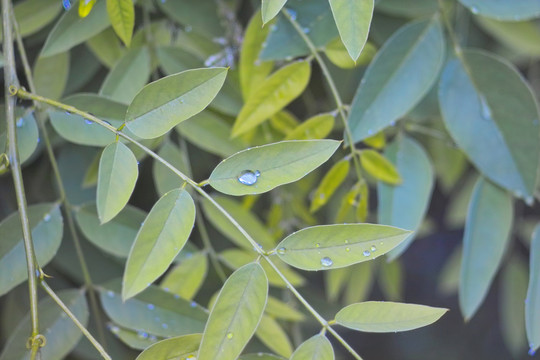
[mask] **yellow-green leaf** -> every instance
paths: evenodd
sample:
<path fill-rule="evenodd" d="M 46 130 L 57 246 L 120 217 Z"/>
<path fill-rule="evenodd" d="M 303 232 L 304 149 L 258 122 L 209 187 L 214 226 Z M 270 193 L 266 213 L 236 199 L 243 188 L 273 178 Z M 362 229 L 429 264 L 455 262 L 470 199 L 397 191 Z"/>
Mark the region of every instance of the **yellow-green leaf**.
<path fill-rule="evenodd" d="M 350 169 L 350 163 L 348 159 L 344 159 L 334 164 L 330 170 L 326 174 L 321 181 L 314 194 L 311 202 L 310 211 L 314 212 L 327 203 L 330 198 L 347 177 Z"/>
<path fill-rule="evenodd" d="M 269 295 L 265 311 L 266 313 L 276 318 L 292 321 L 302 321 L 305 319 L 305 315 L 301 312 L 288 304 Z"/>
<path fill-rule="evenodd" d="M 198 253 L 184 260 L 167 274 L 161 283 L 160 286 L 167 291 L 175 294 L 185 299 L 191 300 L 196 294 L 200 288 L 206 276 L 208 268 L 208 263 L 206 255 L 202 253 Z"/>
<path fill-rule="evenodd" d="M 252 129 L 285 107 L 303 92 L 309 81 L 311 73 L 311 67 L 309 62 L 305 61 L 298 61 L 291 64 L 284 66 L 269 77 L 250 95 L 237 118 L 232 130 L 232 136 L 238 136 Z"/>
<path fill-rule="evenodd" d="M 39 57 L 34 66 L 33 77 L 34 75 L 34 83 L 37 93 L 52 99 L 56 100 L 61 98 L 67 83 L 70 65 L 70 52 L 62 52 L 49 57 Z"/>
<path fill-rule="evenodd" d="M 202 336 L 201 334 L 191 334 L 189 335 L 185 335 L 163 340 L 152 345 L 143 351 L 135 360 L 183 359 L 189 359 L 196 354 L 200 344 Z"/>
<path fill-rule="evenodd" d="M 340 38 L 336 37 L 326 45 L 324 50 L 326 55 L 333 64 L 341 68 L 347 69 L 351 69 L 358 66 L 364 66 L 369 64 L 377 52 L 377 48 L 371 42 L 367 42 L 362 50 L 361 54 L 356 61 L 352 60 L 348 52 Z"/>
<path fill-rule="evenodd" d="M 376 134 L 363 140 L 364 143 L 369 146 L 376 149 L 381 149 L 385 147 L 386 143 L 386 139 L 383 131 L 381 131 Z"/>
<path fill-rule="evenodd" d="M 100 159 L 98 180 L 97 187 L 97 208 L 99 217 L 102 224 L 107 222 L 116 216 L 125 206 L 129 200 L 134 189 L 138 176 L 138 163 L 135 157 L 129 148 L 120 142 L 116 142 L 107 146 L 104 150 Z"/>
<path fill-rule="evenodd" d="M 275 17 L 280 11 L 283 7 L 287 1 L 288 0 L 262 0 L 261 5 L 261 12 L 263 24 L 267 23 Z"/>
<path fill-rule="evenodd" d="M 540 346 L 540 226 L 537 226 L 533 234 L 530 249 L 530 264 L 529 281 L 525 309 L 525 314 L 527 337 L 529 341 L 531 352 L 535 352 Z"/>
<path fill-rule="evenodd" d="M 401 183 L 401 178 L 398 171 L 393 164 L 377 151 L 369 149 L 363 150 L 360 154 L 360 159 L 362 167 L 371 175 L 377 179 L 395 185 Z"/>
<path fill-rule="evenodd" d="M 332 346 L 330 342 L 324 335 L 319 334 L 312 337 L 301 344 L 291 356 L 290 360 L 334 360 L 334 352 Z"/>
<path fill-rule="evenodd" d="M 233 273 L 224 284 L 212 309 L 205 329 L 197 358 L 199 360 L 236 360 L 253 335 L 263 314 L 267 299 L 268 291 L 268 281 L 262 267 L 257 263 L 251 263 L 242 267 Z"/>
<path fill-rule="evenodd" d="M 307 120 L 298 126 L 293 130 L 287 134 L 285 140 L 301 140 L 322 139 L 329 135 L 332 130 L 334 126 L 335 120 L 334 116 L 331 114 L 320 114 L 322 115 L 317 115 Z"/>
<path fill-rule="evenodd" d="M 120 39 L 129 47 L 131 42 L 135 20 L 135 12 L 133 2 L 132 0 L 107 0 L 107 10 L 109 18 L 113 28 Z"/>
<path fill-rule="evenodd" d="M 287 334 L 275 319 L 267 315 L 263 315 L 255 333 L 257 338 L 268 348 L 277 354 L 288 358 L 293 353 L 293 347 Z"/>
<path fill-rule="evenodd" d="M 79 3 L 78 13 L 80 18 L 84 18 L 88 16 L 90 13 L 96 2 L 96 0 L 80 0 Z"/>

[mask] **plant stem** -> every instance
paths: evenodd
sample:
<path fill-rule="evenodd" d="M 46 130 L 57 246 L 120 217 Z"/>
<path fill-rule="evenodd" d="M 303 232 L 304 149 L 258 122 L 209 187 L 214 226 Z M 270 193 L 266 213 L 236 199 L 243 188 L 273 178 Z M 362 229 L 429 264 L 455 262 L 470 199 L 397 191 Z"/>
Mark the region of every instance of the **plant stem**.
<path fill-rule="evenodd" d="M 23 240 L 26 258 L 30 304 L 31 334 L 28 343 L 31 350 L 30 360 L 34 360 L 38 356 L 39 348 L 44 345 L 43 336 L 39 334 L 37 279 L 36 274 L 37 268 L 37 264 L 28 217 L 26 200 L 20 160 L 18 152 L 16 132 L 15 115 L 15 109 L 16 99 L 11 89 L 19 85 L 16 72 L 13 43 L 11 12 L 11 0 L 2 0 L 3 42 L 3 49 L 5 61 L 4 68 L 4 84 L 7 127 L 8 151 L 9 161 L 13 179 L 21 224 L 22 226 Z"/>
<path fill-rule="evenodd" d="M 73 240 L 77 256 L 86 286 L 88 290 L 90 305 L 96 321 L 98 334 L 101 342 L 106 346 L 106 340 L 104 330 L 104 326 L 98 304 L 96 294 L 90 274 L 82 249 L 80 241 L 75 225 L 72 212 L 72 207 L 66 195 L 65 188 L 54 153 L 41 111 L 36 115 L 37 121 L 45 146 L 53 172 L 58 189 L 60 197 L 64 207 L 67 224 Z M 19 53 L 21 57 L 26 78 L 29 87 L 32 92 L 36 93 L 36 89 L 34 83 L 31 68 L 29 65 L 28 59 L 20 33 L 18 24 L 12 11 L 13 26 Z M 36 108 L 39 109 L 41 104 L 37 101 L 33 101 Z"/>
<path fill-rule="evenodd" d="M 250 243 L 259 256 L 265 259 L 285 283 L 287 287 L 323 327 L 329 328 L 329 324 L 307 301 L 289 281 L 286 277 L 273 262 L 270 257 L 247 232 L 220 204 L 200 187 L 199 184 L 184 174 L 156 153 L 128 135 L 123 133 L 108 123 L 90 114 L 68 105 L 35 94 L 29 93 L 22 89 L 13 89 L 14 94 L 17 94 L 20 98 L 25 99 L 38 101 L 78 115 L 95 123 L 107 129 L 137 146 L 151 157 L 160 162 L 192 187 L 197 192 L 208 201 L 227 218 L 230 223 L 238 229 L 238 230 Z M 361 360 L 361 357 L 332 329 L 328 329 L 345 347 L 357 360 Z"/>
<path fill-rule="evenodd" d="M 362 179 L 360 162 L 355 151 L 355 143 L 350 129 L 347 120 L 344 109 L 345 107 L 334 82 L 329 70 L 324 61 L 321 57 L 316 47 L 303 30 L 300 25 L 290 14 L 286 8 L 282 8 L 282 12 L 293 26 L 310 50 L 312 56 L 314 57 L 322 71 L 323 75 L 329 86 L 333 97 L 336 103 L 338 111 L 342 120 L 345 131 L 345 135 L 353 160 L 358 179 Z"/>
<path fill-rule="evenodd" d="M 111 360 L 112 359 L 97 340 L 93 337 L 85 327 L 76 317 L 70 310 L 56 294 L 48 285 L 43 279 L 41 283 L 42 288 L 46 291 L 49 296 L 55 301 L 64 312 L 75 324 L 98 351 L 104 359 Z"/>

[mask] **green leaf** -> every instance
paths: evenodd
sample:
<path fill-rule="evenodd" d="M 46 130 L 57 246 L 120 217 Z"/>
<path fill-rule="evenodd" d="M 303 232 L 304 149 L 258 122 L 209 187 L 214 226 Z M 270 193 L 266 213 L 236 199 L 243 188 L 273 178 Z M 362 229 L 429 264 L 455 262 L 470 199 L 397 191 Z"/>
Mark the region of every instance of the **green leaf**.
<path fill-rule="evenodd" d="M 0 249 L 0 295 L 5 294 L 17 285 L 25 281 L 28 277 L 26 265 L 25 248 L 24 250 L 22 227 L 18 211 L 5 219 L 0 224 L 0 232 L 1 236 Z M 29 225 L 32 232 L 32 238 L 37 259 L 38 264 L 43 267 L 54 257 L 61 243 L 63 232 L 63 220 L 60 212 L 58 203 L 46 203 L 42 204 L 34 205 L 28 207 L 28 215 Z"/>
<path fill-rule="evenodd" d="M 151 71 L 150 60 L 150 53 L 148 47 L 140 47 L 142 48 L 133 49 L 125 53 L 109 72 L 102 85 L 100 90 L 100 94 L 106 96 L 116 101 L 129 104 L 140 90 L 142 89 L 149 79 Z"/>
<path fill-rule="evenodd" d="M 199 0 L 195 1 L 189 0 L 176 0 L 172 1 L 157 2 L 157 5 L 161 8 L 162 12 L 187 28 L 191 29 L 209 38 L 223 36 L 225 30 L 222 24 L 221 19 L 218 15 L 218 8 L 213 0 Z"/>
<path fill-rule="evenodd" d="M 367 42 L 363 48 L 361 53 L 356 62 L 352 60 L 349 54 L 342 41 L 340 37 L 336 37 L 335 39 L 326 44 L 324 51 L 329 60 L 335 65 L 341 68 L 346 69 L 350 69 L 354 68 L 358 66 L 363 66 L 368 65 L 376 54 L 377 48 L 371 42 Z"/>
<path fill-rule="evenodd" d="M 24 162 L 30 158 L 34 153 L 38 145 L 39 139 L 39 135 L 38 126 L 33 112 L 29 109 L 25 111 L 21 108 L 17 107 L 15 110 L 16 124 L 17 147 L 18 149 L 20 161 Z M 7 148 L 7 129 L 6 127 L 7 123 L 5 117 L 5 107 L 0 105 L 0 111 L 2 112 L 0 115 L 0 154 Z"/>
<path fill-rule="evenodd" d="M 118 214 L 125 206 L 129 200 L 135 187 L 138 176 L 138 164 L 137 160 L 129 148 L 118 141 L 107 146 L 102 153 L 99 165 L 99 171 L 97 187 L 97 207 L 98 215 L 102 224 L 108 222 Z"/>
<path fill-rule="evenodd" d="M 291 356 L 290 360 L 334 360 L 334 352 L 332 346 L 330 342 L 324 335 L 319 334 L 312 337 L 301 344 Z"/>
<path fill-rule="evenodd" d="M 287 1 L 288 0 L 262 0 L 261 7 L 261 12 L 263 25 L 267 23 L 273 19 L 281 10 Z"/>
<path fill-rule="evenodd" d="M 500 20 L 513 21 L 535 18 L 540 16 L 540 2 L 533 0 L 522 0 L 510 3 L 504 0 L 476 1 L 472 0 L 459 0 L 461 3 L 469 8 L 473 14 L 477 14 Z"/>
<path fill-rule="evenodd" d="M 239 357 L 239 360 L 286 360 L 286 358 L 279 356 L 271 354 L 261 353 L 263 352 L 259 352 L 254 354 L 249 354 L 243 355 Z"/>
<path fill-rule="evenodd" d="M 378 152 L 374 150 L 370 149 L 361 150 L 360 157 L 361 164 L 365 171 L 369 174 L 377 179 L 392 185 L 397 185 L 402 183 L 402 179 L 400 176 L 399 172 L 391 162 Z"/>
<path fill-rule="evenodd" d="M 342 268 L 330 270 L 325 272 L 324 275 L 325 292 L 328 302 L 336 302 L 343 290 L 348 280 L 349 280 L 352 268 L 348 267 L 346 268 Z"/>
<path fill-rule="evenodd" d="M 331 11 L 328 0 L 312 0 L 308 1 L 298 0 L 288 0 L 287 5 L 287 10 L 303 30 L 317 48 L 322 48 L 329 41 L 339 35 Z M 271 26 L 271 30 L 259 56 L 261 61 L 276 60 L 284 60 L 296 57 L 310 54 L 310 49 L 292 24 L 283 14 L 279 14 L 275 22 Z M 275 0 L 269 0 L 270 3 Z"/>
<path fill-rule="evenodd" d="M 255 333 L 257 338 L 267 347 L 274 352 L 280 355 L 289 358 L 293 351 L 292 345 L 287 334 L 275 319 L 267 315 L 263 315 Z"/>
<path fill-rule="evenodd" d="M 128 108 L 126 116 L 126 127 L 136 135 L 145 139 L 154 138 L 162 135 L 181 122 L 200 112 L 212 101 L 223 85 L 227 72 L 226 68 L 206 68 L 189 70 L 160 79 L 145 86 L 136 96 Z"/>
<path fill-rule="evenodd" d="M 88 48 L 102 64 L 109 68 L 111 68 L 119 61 L 126 51 L 121 42 L 115 34 L 112 28 L 108 27 L 107 29 L 92 37 L 86 42 Z M 77 70 L 82 71 L 79 67 Z"/>
<path fill-rule="evenodd" d="M 143 211 L 128 204 L 119 214 L 106 224 L 101 224 L 99 220 L 95 203 L 88 203 L 78 208 L 75 214 L 77 223 L 83 234 L 89 241 L 104 251 L 115 256 L 122 258 L 127 258 L 138 231 L 147 214 Z"/>
<path fill-rule="evenodd" d="M 139 231 L 131 249 L 126 265 L 123 282 L 122 297 L 125 300 L 137 294 L 164 273 L 185 244 L 193 228 L 195 217 L 195 204 L 187 191 L 182 189 L 175 189 L 164 195 L 152 208 Z"/>
<path fill-rule="evenodd" d="M 414 139 L 404 136 L 400 136 L 384 151 L 387 158 L 394 164 L 401 175 L 402 183 L 396 187 L 379 182 L 378 187 L 378 223 L 409 229 L 416 232 L 422 223 L 428 208 L 434 183 L 433 169 L 429 158 L 424 149 Z M 389 254 L 389 261 L 393 260 L 405 251 L 414 239 L 413 233 L 407 239 Z"/>
<path fill-rule="evenodd" d="M 64 52 L 48 57 L 39 57 L 35 63 L 33 72 L 34 80 L 34 84 L 37 94 L 41 94 L 50 98 L 56 100 L 61 98 L 66 86 L 68 78 L 70 66 L 70 56 L 69 52 Z"/>
<path fill-rule="evenodd" d="M 444 69 L 439 86 L 439 98 L 441 110 L 445 124 L 451 136 L 482 174 L 497 184 L 511 190 L 518 197 L 523 197 L 531 203 L 537 176 L 537 169 L 540 157 L 540 141 L 537 135 L 539 131 L 539 116 L 535 96 L 516 68 L 503 59 L 479 50 L 463 51 L 462 61 L 455 59 L 449 61 Z"/>
<path fill-rule="evenodd" d="M 221 157 L 226 157 L 240 151 L 248 146 L 241 138 L 237 138 L 231 139 L 229 136 L 232 126 L 222 118 L 208 110 L 203 110 L 202 112 L 179 124 L 176 129 L 184 138 L 198 147 L 208 152 Z"/>
<path fill-rule="evenodd" d="M 161 283 L 160 286 L 170 292 L 188 300 L 192 299 L 196 294 L 202 285 L 206 277 L 208 269 L 208 263 L 206 255 L 202 253 L 198 253 L 184 260 L 167 274 Z"/>
<path fill-rule="evenodd" d="M 35 34 L 53 21 L 62 10 L 61 4 L 55 0 L 25 0 L 17 3 L 13 9 L 19 28 L 20 36 L 25 37 Z M 3 34 L 2 30 L 0 30 L 0 34 Z"/>
<path fill-rule="evenodd" d="M 408 236 L 411 232 L 401 229 L 383 225 L 365 224 L 340 224 L 338 225 L 325 225 L 306 228 L 289 235 L 277 247 L 277 253 L 280 258 L 291 266 L 306 270 L 326 270 L 344 267 L 361 262 L 374 259 L 390 251 Z"/>
<path fill-rule="evenodd" d="M 525 317 L 515 315 L 525 313 L 525 302 L 522 300 L 526 297 L 527 289 L 527 267 L 523 260 L 517 256 L 513 256 L 506 265 L 501 280 L 501 284 L 499 294 L 499 306 L 500 326 L 503 340 L 511 354 L 516 358 L 522 355 L 526 347 L 526 334 Z"/>
<path fill-rule="evenodd" d="M 201 334 L 191 334 L 163 340 L 147 348 L 138 356 L 136 360 L 145 360 L 168 359 L 183 359 L 196 354 L 199 347 L 202 336 Z"/>
<path fill-rule="evenodd" d="M 316 189 L 311 202 L 310 211 L 314 212 L 327 203 L 331 197 L 347 177 L 350 169 L 350 163 L 348 159 L 344 159 L 334 164 L 325 175 Z"/>
<path fill-rule="evenodd" d="M 404 284 L 403 281 L 404 277 L 403 272 L 403 267 L 398 259 L 384 264 L 379 268 L 378 274 L 378 278 L 379 286 L 384 295 L 386 299 L 393 301 L 400 301 L 403 297 L 403 288 Z"/>
<path fill-rule="evenodd" d="M 369 137 L 386 128 L 405 115 L 422 99 L 437 79 L 445 57 L 445 44 L 441 25 L 437 16 L 429 20 L 408 24 L 395 33 L 384 45 L 369 66 L 359 86 L 351 106 L 348 120 L 354 143 Z"/>
<path fill-rule="evenodd" d="M 257 11 L 253 16 L 248 25 L 245 32 L 240 53 L 239 65 L 239 73 L 241 88 L 244 99 L 248 99 L 253 91 L 263 82 L 270 73 L 274 65 L 272 61 L 259 61 L 259 55 L 262 49 L 262 46 L 269 32 L 270 26 L 263 27 L 260 14 Z M 270 0 L 270 4 L 274 4 L 285 0 Z M 265 2 L 263 1 L 263 6 Z"/>
<path fill-rule="evenodd" d="M 363 301 L 367 298 L 375 280 L 375 263 L 369 262 L 364 262 L 350 267 L 351 271 L 347 282 L 343 299 L 343 302 L 347 304 Z"/>
<path fill-rule="evenodd" d="M 322 139 L 329 135 L 333 128 L 334 127 L 335 119 L 333 115 L 328 113 L 314 116 L 310 118 L 289 132 L 285 138 L 285 140 L 303 140 Z"/>
<path fill-rule="evenodd" d="M 92 12 L 86 18 L 80 18 L 77 11 L 69 11 L 65 12 L 50 32 L 45 43 L 42 48 L 40 56 L 45 57 L 54 55 L 59 53 L 64 52 L 94 36 L 110 26 L 109 19 L 107 15 L 105 1 L 100 1 L 95 4 Z"/>
<path fill-rule="evenodd" d="M 107 6 L 107 12 L 113 28 L 120 39 L 129 47 L 131 42 L 135 20 L 135 12 L 133 2 L 132 0 L 106 0 Z"/>
<path fill-rule="evenodd" d="M 252 129 L 272 116 L 284 108 L 304 91 L 310 79 L 311 71 L 311 67 L 309 61 L 297 61 L 283 67 L 274 73 L 261 83 L 248 97 L 237 118 L 232 130 L 232 136 L 236 137 Z"/>
<path fill-rule="evenodd" d="M 459 302 L 462 315 L 468 320 L 474 315 L 486 296 L 492 281 L 499 267 L 509 240 L 513 217 L 513 206 L 512 199 L 508 193 L 480 177 L 475 186 L 469 205 L 463 242 L 463 253 L 460 280 L 459 295 Z"/>
<path fill-rule="evenodd" d="M 131 329 L 126 328 L 113 323 L 108 323 L 107 327 L 110 332 L 123 343 L 127 345 L 130 348 L 138 350 L 143 350 L 149 347 L 159 341 L 164 339 L 163 337 L 159 337 L 153 334 L 148 333 L 140 330 L 138 331 Z"/>
<path fill-rule="evenodd" d="M 356 61 L 359 57 L 367 40 L 373 14 L 374 4 L 374 0 L 361 0 L 357 1 L 345 0 L 329 0 L 333 15 L 341 38 L 352 60 Z"/>
<path fill-rule="evenodd" d="M 259 218 L 235 200 L 222 196 L 217 196 L 213 198 L 226 212 L 230 214 L 251 237 L 255 239 L 266 249 L 272 249 L 275 245 L 275 241 Z M 205 199 L 202 203 L 204 212 L 208 219 L 220 232 L 237 245 L 248 250 L 252 250 L 252 246 L 241 232 L 211 203 Z"/>
<path fill-rule="evenodd" d="M 532 237 L 530 251 L 530 261 L 529 282 L 525 306 L 525 315 L 527 336 L 532 353 L 540 347 L 540 226 L 537 226 Z"/>
<path fill-rule="evenodd" d="M 233 360 L 238 357 L 254 333 L 263 314 L 267 299 L 268 291 L 268 281 L 262 267 L 257 263 L 251 263 L 237 270 L 228 278 L 220 292 L 210 314 L 205 330 L 197 358 L 199 360 Z"/>
<path fill-rule="evenodd" d="M 175 173 L 159 161 L 154 160 L 152 169 L 154 182 L 158 193 L 161 196 L 173 189 L 181 187 L 184 181 Z M 157 154 L 187 176 L 191 176 L 187 162 L 184 153 L 180 151 L 180 149 L 170 141 L 166 141 Z"/>
<path fill-rule="evenodd" d="M 78 115 L 63 111 L 51 110 L 49 113 L 52 125 L 59 135 L 68 140 L 77 144 L 95 146 L 105 146 L 115 141 L 116 135 L 109 130 L 91 122 Z M 62 100 L 63 103 L 73 106 L 80 110 L 88 112 L 103 120 L 108 121 L 113 127 L 118 127 L 123 123 L 123 119 L 127 108 L 125 105 L 97 95 L 96 94 L 78 94 L 70 96 Z"/>
<path fill-rule="evenodd" d="M 123 301 L 120 295 L 120 281 L 114 281 L 100 287 L 100 301 L 108 317 L 116 323 L 129 329 L 140 331 L 140 336 L 151 334 L 164 337 L 178 336 L 202 332 L 208 317 L 206 310 L 195 303 L 181 298 L 165 291 L 155 286 L 150 286 L 147 290 L 133 298 Z"/>
<path fill-rule="evenodd" d="M 395 16 L 412 18 L 423 17 L 433 14 L 439 10 L 438 2 L 431 0 L 379 0 L 376 5 L 378 11 Z"/>
<path fill-rule="evenodd" d="M 301 312 L 288 304 L 271 296 L 269 296 L 267 300 L 267 304 L 265 310 L 265 312 L 273 317 L 285 320 L 292 321 L 296 322 L 305 320 L 305 315 Z"/>
<path fill-rule="evenodd" d="M 222 161 L 213 171 L 209 179 L 210 185 L 218 191 L 231 195 L 237 195 L 260 194 L 271 190 L 278 186 L 299 180 L 328 160 L 337 149 L 340 143 L 333 140 L 308 140 L 304 141 L 285 141 L 244 150 Z"/>
<path fill-rule="evenodd" d="M 62 359 L 66 357 L 81 339 L 82 334 L 78 328 L 73 322 L 53 300 L 54 299 L 48 297 L 38 303 L 40 333 L 46 334 L 46 346 L 40 348 L 40 354 L 42 359 Z M 31 332 L 31 324 L 30 313 L 24 317 L 16 328 L 12 330 L 11 334 L 0 355 L 0 360 L 23 359 L 30 359 L 30 351 L 26 346 L 26 340 Z M 61 300 L 81 323 L 85 327 L 88 322 L 89 314 L 83 290 L 64 290 L 57 293 Z"/>
<path fill-rule="evenodd" d="M 339 311 L 336 315 L 336 320 L 338 324 L 359 331 L 379 333 L 390 332 L 406 331 L 415 329 L 432 324 L 446 313 L 449 309 L 431 307 L 422 305 L 390 302 L 384 302 L 370 301 L 350 305 Z"/>
<path fill-rule="evenodd" d="M 438 285 L 438 291 L 447 296 L 457 293 L 459 285 L 462 251 L 462 246 L 458 246 L 453 249 L 451 254 L 448 257 L 442 269 L 439 274 L 437 281 Z"/>

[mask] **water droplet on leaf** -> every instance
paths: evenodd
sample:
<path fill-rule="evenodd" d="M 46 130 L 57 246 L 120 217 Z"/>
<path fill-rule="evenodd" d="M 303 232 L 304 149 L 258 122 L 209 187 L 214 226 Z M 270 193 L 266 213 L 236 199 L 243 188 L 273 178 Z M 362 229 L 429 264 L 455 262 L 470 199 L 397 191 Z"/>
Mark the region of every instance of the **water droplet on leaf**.
<path fill-rule="evenodd" d="M 137 334 L 138 337 L 142 339 L 147 339 L 149 335 L 149 334 L 143 331 L 138 331 Z"/>
<path fill-rule="evenodd" d="M 370 252 L 375 252 L 377 250 L 376 246 L 372 245 L 370 249 L 372 251 Z"/>
<path fill-rule="evenodd" d="M 329 267 L 333 265 L 333 263 L 332 259 L 328 257 L 325 257 L 321 259 L 321 264 L 326 267 Z"/>
<path fill-rule="evenodd" d="M 363 250 L 363 256 L 367 257 L 371 255 L 371 254 L 369 250 L 365 250 L 364 252 Z"/>
<path fill-rule="evenodd" d="M 156 307 L 152 304 L 147 304 L 147 308 L 150 310 L 154 310 L 155 308 Z"/>
<path fill-rule="evenodd" d="M 62 2 L 63 6 L 66 11 L 69 10 L 70 10 L 71 6 L 71 1 L 69 0 L 63 0 Z"/>
<path fill-rule="evenodd" d="M 237 179 L 240 183 L 246 185 L 250 186 L 254 185 L 257 181 L 259 176 L 261 175 L 259 170 L 254 171 L 248 170 L 244 170 Z"/>
<path fill-rule="evenodd" d="M 277 250 L 278 254 L 284 255 L 282 254 L 285 254 L 286 250 L 284 247 L 281 247 Z"/>
<path fill-rule="evenodd" d="M 16 126 L 19 128 L 21 128 L 24 124 L 24 119 L 22 118 L 18 118 L 16 122 Z"/>
<path fill-rule="evenodd" d="M 232 334 L 234 333 L 231 332 L 227 333 L 227 337 L 228 339 L 232 339 L 234 335 Z"/>
<path fill-rule="evenodd" d="M 93 122 L 91 120 L 85 119 L 85 123 L 88 125 L 92 125 Z"/>

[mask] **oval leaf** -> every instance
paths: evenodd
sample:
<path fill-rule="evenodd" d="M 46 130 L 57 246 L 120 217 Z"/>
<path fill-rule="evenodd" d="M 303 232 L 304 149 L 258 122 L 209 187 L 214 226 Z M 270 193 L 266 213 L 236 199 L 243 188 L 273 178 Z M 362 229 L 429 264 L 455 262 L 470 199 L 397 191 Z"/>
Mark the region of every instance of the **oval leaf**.
<path fill-rule="evenodd" d="M 329 0 L 333 15 L 341 38 L 351 58 L 355 61 L 358 59 L 367 40 L 373 14 L 374 4 L 374 0 L 358 0 L 354 1 L 348 0 Z"/>
<path fill-rule="evenodd" d="M 377 179 L 387 183 L 395 185 L 400 184 L 402 180 L 398 171 L 392 163 L 377 151 L 369 149 L 361 150 L 360 157 L 361 165 L 369 174 Z"/>
<path fill-rule="evenodd" d="M 520 0 L 509 2 L 505 0 L 476 1 L 474 0 L 459 0 L 461 3 L 469 8 L 473 14 L 477 14 L 501 20 L 514 21 L 540 17 L 540 2 L 533 0 Z"/>
<path fill-rule="evenodd" d="M 132 0 L 107 0 L 107 12 L 113 28 L 120 39 L 129 47 L 131 42 L 135 19 L 135 12 L 133 2 Z"/>
<path fill-rule="evenodd" d="M 291 356 L 290 360 L 334 360 L 334 352 L 331 344 L 329 340 L 323 335 L 318 334 L 312 337 L 301 344 Z"/>
<path fill-rule="evenodd" d="M 277 254 L 285 262 L 295 267 L 306 270 L 325 270 L 339 268 L 376 258 L 390 251 L 408 236 L 411 232 L 390 226 L 367 224 L 340 224 L 338 225 L 325 225 L 306 228 L 289 235 L 277 247 Z"/>
<path fill-rule="evenodd" d="M 54 100 L 61 99 L 67 84 L 70 66 L 70 52 L 62 52 L 53 56 L 47 57 L 39 57 L 35 63 L 33 73 L 36 92 Z"/>
<path fill-rule="evenodd" d="M 102 153 L 99 165 L 99 173 L 97 187 L 97 208 L 99 217 L 102 224 L 108 222 L 118 214 L 125 206 L 129 200 L 134 189 L 138 176 L 138 162 L 131 150 L 125 145 L 119 142 L 116 142 L 107 146 Z"/>
<path fill-rule="evenodd" d="M 423 98 L 437 78 L 443 63 L 445 50 L 444 38 L 440 22 L 437 16 L 430 20 L 413 23 L 405 26 L 398 31 L 386 42 L 368 68 L 355 95 L 348 120 L 353 137 L 353 141 L 357 142 L 373 135 L 387 127 L 406 114 Z"/>
<path fill-rule="evenodd" d="M 122 297 L 125 300 L 145 289 L 148 285 L 164 273 L 185 244 L 193 228 L 195 217 L 195 204 L 187 191 L 182 189 L 175 189 L 164 195 L 152 208 L 139 231 L 131 249 L 126 265 L 123 282 Z"/>
<path fill-rule="evenodd" d="M 274 318 L 267 315 L 263 315 L 255 334 L 258 339 L 267 347 L 274 352 L 287 358 L 291 356 L 293 349 L 289 338 L 287 334 L 277 321 Z"/>
<path fill-rule="evenodd" d="M 401 135 L 386 149 L 385 154 L 390 161 L 394 164 L 401 175 L 402 183 L 396 187 L 379 182 L 377 190 L 378 196 L 378 222 L 384 224 L 417 231 L 423 220 L 428 208 L 434 183 L 434 172 L 429 158 L 424 149 L 415 140 Z M 412 233 L 407 239 L 389 254 L 389 260 L 393 260 L 406 250 L 414 238 Z"/>
<path fill-rule="evenodd" d="M 302 93 L 306 87 L 309 81 L 311 73 L 311 67 L 309 62 L 305 61 L 298 61 L 283 67 L 274 73 L 269 77 L 250 95 L 237 118 L 232 130 L 232 136 L 235 137 L 249 131 L 281 110 Z"/>
<path fill-rule="evenodd" d="M 182 359 L 186 358 L 190 360 L 189 356 L 196 355 L 202 336 L 201 334 L 191 334 L 163 340 L 154 344 L 143 351 L 136 359 L 137 360 L 175 359 Z"/>
<path fill-rule="evenodd" d="M 197 253 L 184 260 L 167 274 L 161 283 L 160 286 L 167 291 L 189 300 L 193 298 L 205 280 L 208 269 L 208 263 L 206 255 L 202 253 Z"/>
<path fill-rule="evenodd" d="M 301 140 L 322 139 L 329 135 L 332 130 L 334 126 L 335 120 L 334 116 L 331 114 L 323 114 L 312 117 L 301 124 L 288 133 L 285 140 Z"/>
<path fill-rule="evenodd" d="M 260 194 L 271 190 L 278 186 L 296 181 L 315 169 L 328 160 L 337 149 L 340 142 L 332 140 L 308 140 L 304 141 L 285 141 L 244 150 L 222 161 L 214 170 L 209 179 L 210 186 L 221 192 L 232 195 Z"/>
<path fill-rule="evenodd" d="M 459 289 L 459 302 L 461 311 L 465 319 L 470 319 L 478 309 L 487 294 L 492 281 L 499 267 L 509 240 L 513 217 L 513 204 L 510 195 L 502 189 L 483 179 L 479 178 L 474 189 L 469 205 L 463 242 L 463 253 Z"/>
<path fill-rule="evenodd" d="M 128 129 L 141 138 L 145 139 L 154 138 L 162 135 L 178 124 L 203 110 L 214 98 L 222 87 L 228 70 L 224 68 L 205 68 L 184 71 L 177 74 L 168 76 L 147 85 L 138 93 L 128 108 L 126 116 L 126 125 Z"/>
<path fill-rule="evenodd" d="M 443 71 L 439 87 L 439 100 L 444 122 L 451 136 L 484 176 L 515 193 L 517 197 L 525 197 L 528 202 L 532 201 L 537 175 L 537 169 L 540 157 L 539 116 L 535 96 L 518 71 L 509 63 L 502 59 L 481 51 L 463 51 L 462 61 L 456 59 L 450 60 Z"/>
<path fill-rule="evenodd" d="M 227 279 L 214 305 L 207 323 L 197 358 L 199 360 L 236 360 L 255 331 L 263 314 L 267 299 L 268 291 L 268 281 L 264 272 L 260 265 L 255 262 L 244 266 L 237 270 Z"/>
<path fill-rule="evenodd" d="M 343 182 L 346 178 L 350 169 L 350 164 L 349 160 L 345 159 L 334 164 L 330 170 L 325 175 L 316 189 L 311 202 L 310 211 L 314 212 L 327 203 L 328 201 L 337 189 Z"/>
<path fill-rule="evenodd" d="M 287 1 L 288 0 L 262 0 L 261 7 L 261 12 L 263 24 L 265 24 L 274 18 L 281 10 Z"/>
<path fill-rule="evenodd" d="M 527 336 L 531 350 L 534 353 L 540 346 L 540 225 L 538 225 L 533 234 L 530 250 L 530 263 L 529 282 L 526 301 L 525 302 L 525 315 Z"/>
<path fill-rule="evenodd" d="M 369 301 L 350 305 L 339 311 L 336 315 L 336 322 L 341 325 L 359 331 L 379 333 L 390 332 L 406 331 L 415 329 L 432 324 L 446 313 L 449 309 L 431 307 L 423 305 L 401 303 Z"/>
<path fill-rule="evenodd" d="M 26 263 L 25 251 L 23 241 L 22 228 L 18 212 L 11 215 L 0 223 L 0 232 L 1 236 L 0 249 L 0 295 L 3 295 L 28 278 Z M 33 205 L 28 207 L 28 217 L 29 223 L 32 233 L 32 238 L 37 259 L 38 264 L 42 267 L 46 265 L 55 255 L 60 245 L 63 234 L 63 222 L 58 203 L 43 204 Z"/>

